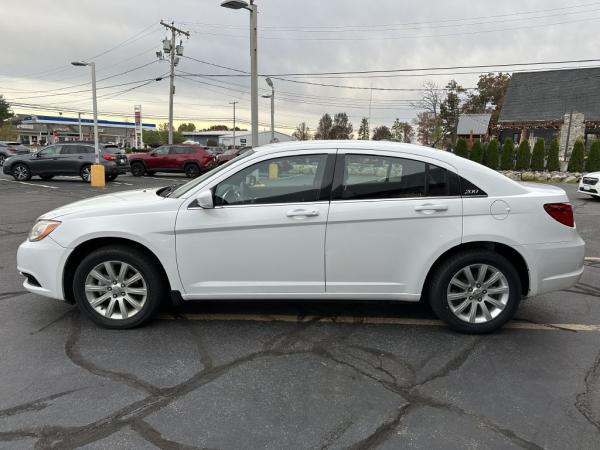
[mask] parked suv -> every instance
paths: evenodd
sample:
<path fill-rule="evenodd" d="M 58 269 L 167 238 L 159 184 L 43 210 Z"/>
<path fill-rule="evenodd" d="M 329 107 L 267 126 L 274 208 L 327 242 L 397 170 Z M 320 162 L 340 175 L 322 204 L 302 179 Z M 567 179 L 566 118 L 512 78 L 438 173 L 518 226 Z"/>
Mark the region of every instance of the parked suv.
<path fill-rule="evenodd" d="M 86 182 L 90 182 L 90 168 L 95 160 L 95 151 L 93 145 L 85 143 L 75 143 L 69 142 L 50 145 L 34 153 L 12 156 L 4 161 L 3 172 L 11 175 L 18 181 L 27 181 L 33 176 L 38 175 L 44 180 L 51 180 L 54 176 L 65 175 L 79 175 Z M 127 156 L 123 154 L 114 154 L 114 149 L 108 149 L 100 148 L 100 161 L 104 166 L 107 181 L 112 181 L 120 174 L 126 173 L 128 166 Z"/>
<path fill-rule="evenodd" d="M 0 141 L 0 168 L 4 165 L 5 160 L 10 157 L 15 155 L 28 154 L 30 153 L 30 150 L 19 142 Z"/>
<path fill-rule="evenodd" d="M 216 156 L 218 166 L 221 165 L 239 156 L 252 149 L 252 147 L 246 146 L 247 147 L 229 149 L 220 154 Z"/>
<path fill-rule="evenodd" d="M 175 145 L 165 145 L 157 148 L 147 153 L 138 153 L 129 155 L 129 160 L 131 167 L 131 171 L 134 176 L 153 175 L 157 172 L 184 172 L 188 178 L 193 178 L 213 168 L 217 165 L 216 158 L 212 155 L 203 147 L 199 145 L 187 144 L 179 144 Z"/>

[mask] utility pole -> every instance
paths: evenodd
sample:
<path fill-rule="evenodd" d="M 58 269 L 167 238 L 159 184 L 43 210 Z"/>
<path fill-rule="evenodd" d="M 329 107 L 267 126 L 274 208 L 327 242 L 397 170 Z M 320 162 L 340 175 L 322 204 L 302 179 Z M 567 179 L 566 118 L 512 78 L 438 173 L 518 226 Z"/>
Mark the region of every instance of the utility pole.
<path fill-rule="evenodd" d="M 237 101 L 234 101 L 229 103 L 229 104 L 233 105 L 233 147 L 235 150 L 236 146 L 236 104 L 240 102 Z"/>
<path fill-rule="evenodd" d="M 173 98 L 175 91 L 174 79 L 175 77 L 175 67 L 179 61 L 178 56 L 183 56 L 183 47 L 181 43 L 177 47 L 176 40 L 177 35 L 184 35 L 189 38 L 189 32 L 180 29 L 174 26 L 174 21 L 170 24 L 161 20 L 160 24 L 172 32 L 170 41 L 168 38 L 163 41 L 163 48 L 164 52 L 170 55 L 170 80 L 169 103 L 169 119 L 168 144 L 173 144 Z"/>
<path fill-rule="evenodd" d="M 78 112 L 78 122 L 79 136 L 79 140 L 82 141 L 83 141 L 82 127 L 81 120 L 81 112 Z"/>

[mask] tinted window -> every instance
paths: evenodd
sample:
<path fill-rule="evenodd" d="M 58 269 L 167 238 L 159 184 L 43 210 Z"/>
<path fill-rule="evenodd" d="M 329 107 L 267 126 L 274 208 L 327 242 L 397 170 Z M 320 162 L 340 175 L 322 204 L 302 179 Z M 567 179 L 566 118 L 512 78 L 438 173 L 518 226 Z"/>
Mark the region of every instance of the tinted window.
<path fill-rule="evenodd" d="M 53 145 L 43 149 L 39 152 L 41 156 L 50 156 L 59 154 L 61 151 L 61 145 Z"/>
<path fill-rule="evenodd" d="M 190 147 L 185 147 L 181 146 L 183 147 L 172 147 L 170 153 L 173 154 L 189 154 L 194 152 L 194 149 Z"/>
<path fill-rule="evenodd" d="M 459 196 L 459 186 L 458 175 L 432 164 L 404 158 L 366 155 L 345 155 L 343 180 L 335 198 L 342 199 L 375 199 L 443 196 Z"/>
<path fill-rule="evenodd" d="M 160 147 L 153 151 L 152 150 L 152 154 L 155 155 L 165 155 L 169 153 L 169 147 Z"/>
<path fill-rule="evenodd" d="M 328 155 L 310 155 L 287 157 L 266 160 L 241 170 L 215 187 L 215 205 L 233 205 L 306 202 L 318 201 L 320 194 Z"/>
<path fill-rule="evenodd" d="M 460 188 L 461 196 L 466 197 L 486 197 L 487 193 L 469 181 L 460 176 Z"/>

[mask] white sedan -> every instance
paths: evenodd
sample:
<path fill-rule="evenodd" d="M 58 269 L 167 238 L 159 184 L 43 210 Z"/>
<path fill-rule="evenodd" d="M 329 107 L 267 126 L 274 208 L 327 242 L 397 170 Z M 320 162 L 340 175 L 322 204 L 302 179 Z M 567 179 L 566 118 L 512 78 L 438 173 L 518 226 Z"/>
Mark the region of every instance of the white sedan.
<path fill-rule="evenodd" d="M 572 208 L 564 191 L 553 186 L 519 184 L 484 166 L 443 151 L 408 144 L 354 141 L 312 141 L 269 145 L 254 149 L 182 186 L 131 191 L 96 197 L 63 206 L 40 217 L 18 252 L 18 269 L 25 276 L 24 287 L 34 293 L 75 303 L 96 323 L 109 328 L 131 328 L 148 320 L 169 296 L 174 302 L 207 299 L 353 300 L 428 301 L 437 315 L 457 331 L 479 334 L 497 329 L 514 315 L 521 298 L 567 288 L 577 282 L 583 271 L 584 244 L 575 227 Z"/>
<path fill-rule="evenodd" d="M 600 199 L 600 172 L 595 172 L 591 173 L 588 173 L 583 176 L 580 181 L 579 184 L 578 192 L 590 195 L 594 198 Z"/>

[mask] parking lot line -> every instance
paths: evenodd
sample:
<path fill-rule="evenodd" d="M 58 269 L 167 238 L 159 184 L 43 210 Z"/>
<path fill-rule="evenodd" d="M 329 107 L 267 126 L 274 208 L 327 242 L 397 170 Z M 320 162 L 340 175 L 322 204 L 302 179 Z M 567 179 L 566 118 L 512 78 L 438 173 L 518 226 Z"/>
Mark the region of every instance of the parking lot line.
<path fill-rule="evenodd" d="M 0 181 L 4 181 L 9 182 L 22 184 L 31 186 L 48 188 L 51 189 L 57 189 L 59 188 L 55 186 L 51 186 L 37 183 L 31 183 L 14 180 L 1 179 L 0 177 Z"/>
<path fill-rule="evenodd" d="M 227 314 L 215 313 L 213 314 L 185 314 L 173 315 L 163 314 L 158 317 L 163 320 L 176 320 L 180 318 L 197 321 L 236 321 L 259 322 L 311 322 L 356 324 L 385 325 L 402 325 L 425 326 L 446 326 L 441 320 L 387 317 L 321 316 L 302 316 L 279 314 L 267 314 L 263 315 L 253 314 Z M 554 331 L 559 330 L 600 332 L 600 325 L 588 324 L 575 324 L 571 323 L 547 324 L 515 321 L 511 321 L 504 326 L 504 328 L 546 331 Z"/>

